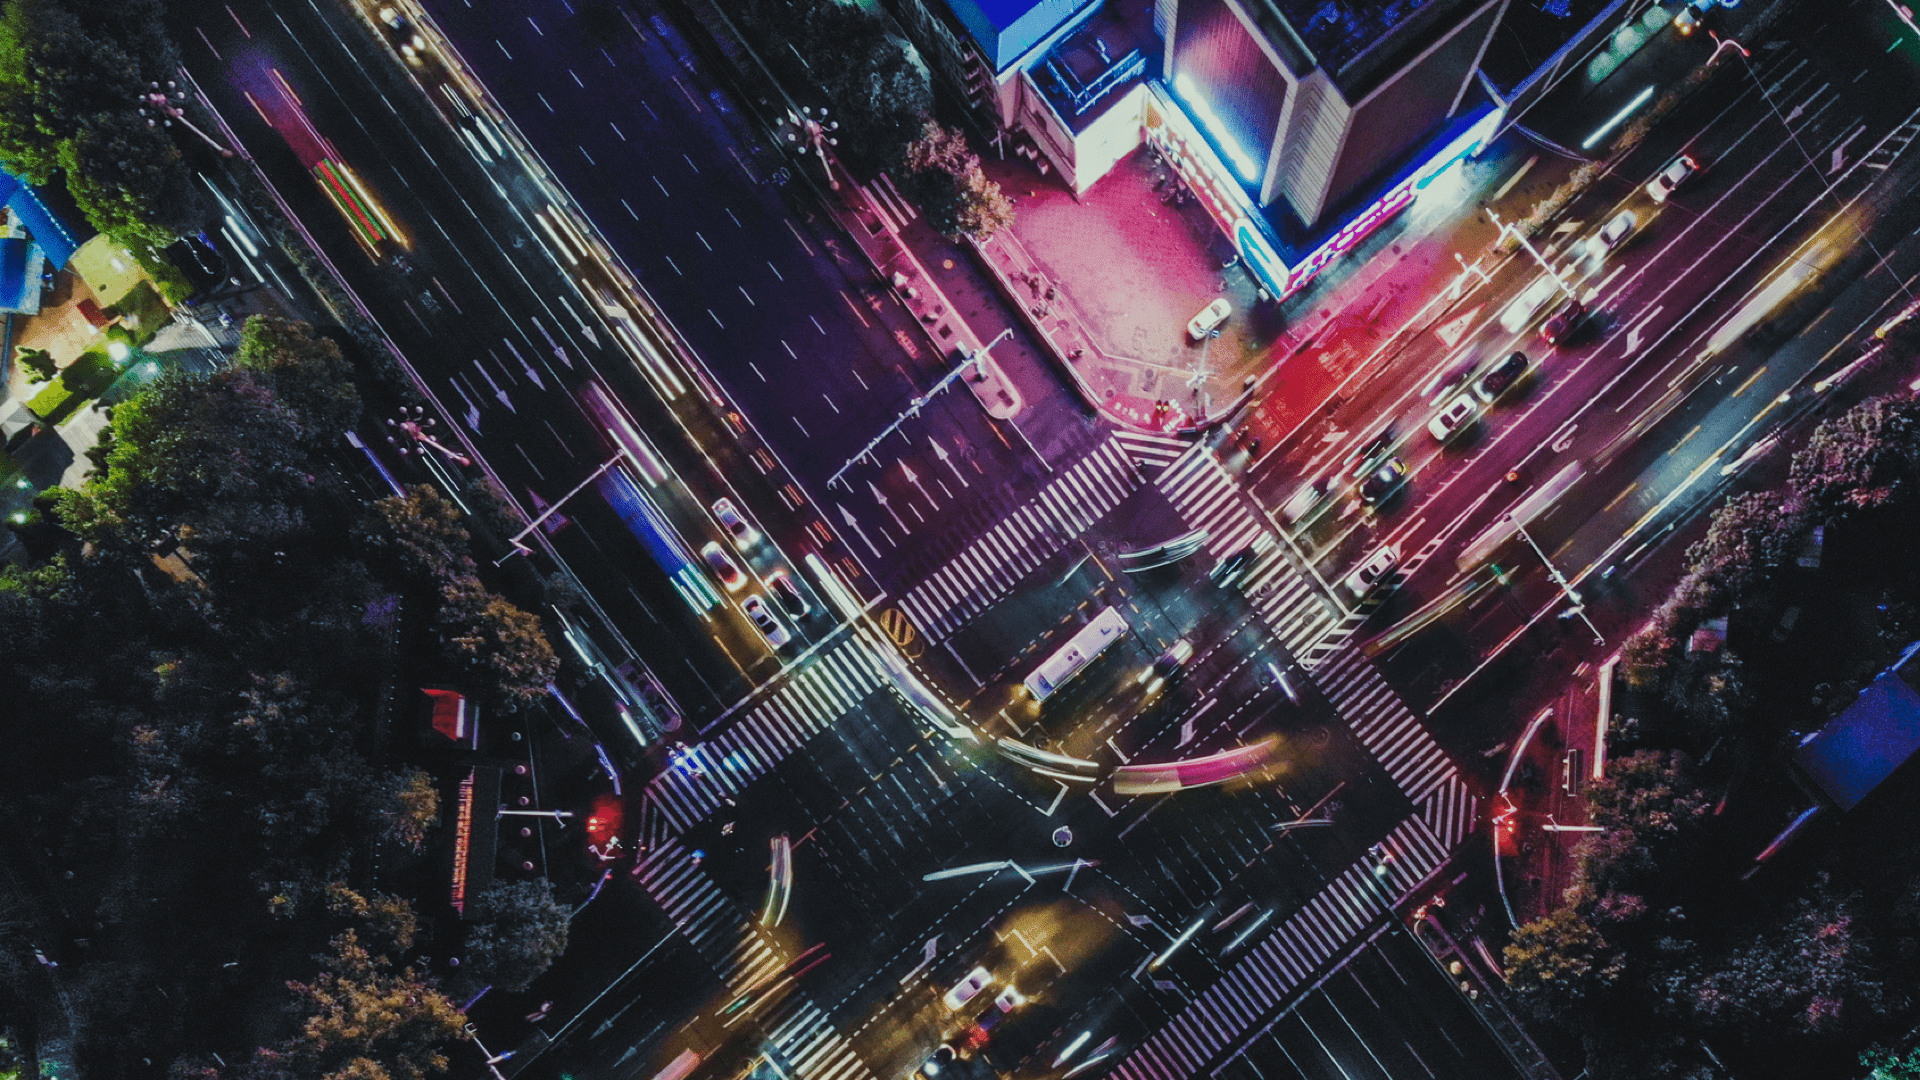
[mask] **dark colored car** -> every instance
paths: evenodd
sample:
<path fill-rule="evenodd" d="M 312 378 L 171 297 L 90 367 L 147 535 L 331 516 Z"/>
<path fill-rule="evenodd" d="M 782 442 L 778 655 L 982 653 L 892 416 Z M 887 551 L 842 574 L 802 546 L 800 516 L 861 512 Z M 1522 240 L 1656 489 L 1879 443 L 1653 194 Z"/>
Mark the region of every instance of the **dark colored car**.
<path fill-rule="evenodd" d="M 1359 487 L 1360 502 L 1370 507 L 1377 507 L 1393 495 L 1404 483 L 1409 471 L 1405 461 L 1396 457 L 1384 463 L 1364 480 Z"/>
<path fill-rule="evenodd" d="M 1373 464 L 1390 453 L 1394 445 L 1394 434 L 1391 428 L 1383 430 L 1373 438 L 1354 451 L 1347 460 L 1347 468 L 1349 475 L 1357 477 L 1368 471 Z"/>
<path fill-rule="evenodd" d="M 1579 300 L 1569 298 L 1541 325 L 1540 332 L 1542 339 L 1550 345 L 1557 345 L 1570 338 L 1577 332 L 1586 313 L 1584 306 Z"/>
<path fill-rule="evenodd" d="M 1530 362 L 1524 353 L 1514 352 L 1483 375 L 1473 386 L 1474 394 L 1490 406 L 1513 387 L 1529 370 Z"/>
<path fill-rule="evenodd" d="M 1250 565 L 1259 552 L 1254 545 L 1249 544 L 1215 566 L 1209 573 L 1209 578 L 1222 587 L 1230 586 Z"/>
<path fill-rule="evenodd" d="M 775 570 L 767 578 L 770 589 L 788 614 L 797 618 L 807 615 L 811 607 L 786 570 Z"/>

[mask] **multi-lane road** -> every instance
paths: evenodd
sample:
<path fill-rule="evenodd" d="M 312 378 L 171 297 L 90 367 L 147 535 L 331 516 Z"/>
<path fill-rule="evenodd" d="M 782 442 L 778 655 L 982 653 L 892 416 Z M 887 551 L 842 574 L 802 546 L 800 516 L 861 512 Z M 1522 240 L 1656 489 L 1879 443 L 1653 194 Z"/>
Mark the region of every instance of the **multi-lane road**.
<path fill-rule="evenodd" d="M 1507 1067 L 1472 1006 L 1396 918 L 1453 880 L 1452 859 L 1479 816 L 1456 736 L 1430 730 L 1403 690 L 1429 703 L 1553 607 L 1557 590 L 1531 549 L 1498 549 L 1505 581 L 1459 553 L 1531 498 L 1529 541 L 1571 577 L 1620 566 L 1698 479 L 1767 432 L 1766 408 L 1839 353 L 1758 344 L 1796 295 L 1855 278 L 1864 290 L 1818 330 L 1847 335 L 1881 309 L 1913 255 L 1865 242 L 1898 194 L 1881 181 L 1916 127 L 1835 61 L 1790 34 L 1704 93 L 1606 174 L 1540 251 L 1595 313 L 1582 333 L 1553 348 L 1498 316 L 1544 270 L 1523 253 L 1496 264 L 1451 306 L 1444 336 L 1420 326 L 1335 413 L 1258 461 L 1095 424 L 1016 336 L 996 352 L 1026 398 L 1021 415 L 998 422 L 958 387 L 848 463 L 953 365 L 836 231 L 765 125 L 782 106 L 737 98 L 674 10 L 633 2 L 614 23 L 583 21 L 566 0 L 508 6 L 444 0 L 406 11 L 424 35 L 420 60 L 402 61 L 376 7 L 238 2 L 189 8 L 188 67 L 262 173 L 415 373 L 448 424 L 531 514 L 580 488 L 535 556 L 577 574 L 595 603 L 576 617 L 611 658 L 640 657 L 685 709 L 684 753 L 629 785 L 639 858 L 577 926 L 576 947 L 541 987 L 559 1006 L 538 1025 L 491 1001 L 477 1013 L 536 1075 L 648 1076 L 688 1050 L 717 1072 L 749 1064 L 814 1080 L 909 1075 L 1010 985 L 1022 997 L 968 1069 L 1172 1080 L 1197 1073 L 1469 1077 Z M 1534 371 L 1456 444 L 1426 435 L 1436 376 L 1519 349 Z M 1283 527 L 1296 491 L 1387 427 L 1412 479 L 1376 513 L 1358 511 L 1344 485 Z M 1266 740 L 1275 758 L 1239 784 L 1205 791 L 1122 793 L 1116 767 L 1198 757 Z M 1016 689 L 1033 668 L 1104 607 L 1122 614 L 1128 633 L 1043 707 Z M 799 583 L 810 610 L 785 617 L 798 640 L 775 649 L 732 601 L 766 593 L 776 571 Z M 1400 549 L 1401 588 L 1375 613 L 1359 608 L 1344 578 L 1384 543 Z M 1128 573 L 1124 552 L 1206 530 L 1206 554 L 1159 571 Z M 1026 767 L 993 750 L 1003 739 L 1095 763 L 1091 783 Z M 1658 206 L 1643 185 L 1683 149 L 1706 168 Z M 695 558 L 676 580 L 672 563 L 711 542 L 745 569 L 737 593 Z M 1635 236 L 1604 258 L 1584 256 L 1589 236 L 1624 210 L 1636 214 Z M 1012 325 L 980 289 L 963 312 L 983 341 Z M 993 973 L 992 995 L 951 1008 L 940 999 L 978 965 Z M 1148 665 L 1181 640 L 1193 647 L 1177 676 L 1156 684 Z M 711 506 L 727 497 L 762 537 L 734 538 Z M 581 406 L 599 385 L 636 431 Z M 913 212 L 879 183 L 880 208 L 902 226 Z M 1199 572 L 1245 552 L 1231 582 Z M 590 715 L 610 744 L 642 736 Z"/>
<path fill-rule="evenodd" d="M 1359 631 L 1372 651 L 1412 646 L 1403 684 L 1427 706 L 1530 625 L 1571 610 L 1540 557 L 1576 585 L 1627 571 L 1647 544 L 1719 483 L 1721 466 L 1732 462 L 1814 394 L 1818 378 L 1856 357 L 1862 332 L 1905 301 L 1901 259 L 1882 262 L 1911 226 L 1899 215 L 1901 189 L 1886 172 L 1918 131 L 1908 95 L 1879 92 L 1913 78 L 1898 58 L 1837 56 L 1832 38 L 1783 33 L 1749 59 L 1728 51 L 1719 80 L 1616 163 L 1552 233 L 1507 257 L 1397 338 L 1348 401 L 1255 465 L 1249 479 L 1260 503 L 1279 512 L 1314 478 L 1335 477 L 1334 489 L 1296 524 L 1299 544 L 1327 579 L 1337 581 L 1385 544 L 1400 551 L 1402 588 Z M 1492 406 L 1461 437 L 1444 444 L 1426 430 L 1437 408 L 1466 389 L 1448 376 L 1482 369 L 1517 351 L 1528 356 L 1530 377 Z M 1591 312 L 1580 334 L 1550 345 L 1535 330 L 1552 304 L 1531 319 L 1503 320 L 1515 297 L 1546 275 L 1550 266 Z M 1351 455 L 1385 431 L 1410 470 L 1407 488 L 1378 510 L 1364 510 L 1351 494 Z M 1827 346 L 1780 349 L 1842 287 L 1858 279 L 1877 296 Z M 1682 153 L 1702 167 L 1663 202 L 1653 200 L 1646 185 Z M 1628 240 L 1602 255 L 1592 247 L 1599 229 L 1625 212 L 1636 220 Z M 1509 515 L 1518 509 L 1526 536 L 1516 536 Z"/>

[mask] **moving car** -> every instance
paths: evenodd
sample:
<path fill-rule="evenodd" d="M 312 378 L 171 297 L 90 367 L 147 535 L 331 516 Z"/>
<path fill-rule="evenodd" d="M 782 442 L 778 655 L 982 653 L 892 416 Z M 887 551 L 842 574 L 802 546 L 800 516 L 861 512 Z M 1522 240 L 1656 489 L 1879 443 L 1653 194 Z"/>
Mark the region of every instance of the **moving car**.
<path fill-rule="evenodd" d="M 408 20 L 394 6 L 384 6 L 378 12 L 379 21 L 386 29 L 394 47 L 406 60 L 413 61 L 419 59 L 426 49 L 425 41 Z"/>
<path fill-rule="evenodd" d="M 748 597 L 742 604 L 742 609 L 756 628 L 773 648 L 777 649 L 786 645 L 792 640 L 792 635 L 779 621 L 761 596 L 753 595 Z"/>
<path fill-rule="evenodd" d="M 1377 507 L 1393 495 L 1404 483 L 1409 471 L 1405 461 L 1395 456 L 1383 464 L 1366 478 L 1359 487 L 1359 499 L 1366 506 Z"/>
<path fill-rule="evenodd" d="M 1289 525 L 1296 523 L 1324 499 L 1333 488 L 1332 478 L 1323 476 L 1300 488 L 1282 505 L 1280 512 L 1282 519 Z"/>
<path fill-rule="evenodd" d="M 712 510 L 715 516 L 732 536 L 736 546 L 743 547 L 754 542 L 759 536 L 758 532 L 744 517 L 728 498 L 721 498 L 712 503 Z"/>
<path fill-rule="evenodd" d="M 775 570 L 767 578 L 771 593 L 777 597 L 781 605 L 789 615 L 798 618 L 806 616 L 811 609 L 805 597 L 785 570 Z"/>
<path fill-rule="evenodd" d="M 747 582 L 746 575 L 717 542 L 709 542 L 700 549 L 701 557 L 711 571 L 729 591 L 736 591 Z"/>
<path fill-rule="evenodd" d="M 1520 333 L 1561 290 L 1560 283 L 1551 273 L 1538 279 L 1530 285 L 1503 311 L 1500 317 L 1500 326 L 1509 333 Z"/>
<path fill-rule="evenodd" d="M 1249 544 L 1210 569 L 1208 576 L 1216 584 L 1222 587 L 1230 587 L 1246 570 L 1260 551 L 1254 544 Z"/>
<path fill-rule="evenodd" d="M 1153 673 L 1162 678 L 1171 677 L 1193 655 L 1194 647 L 1189 640 L 1183 638 L 1178 640 L 1155 661 L 1152 667 Z"/>
<path fill-rule="evenodd" d="M 1590 251 L 1594 258 L 1599 259 L 1604 258 L 1606 254 L 1620 247 L 1633 233 L 1638 221 L 1637 216 L 1632 210 L 1623 210 L 1608 222 L 1594 237 L 1590 243 Z"/>
<path fill-rule="evenodd" d="M 1569 298 L 1559 306 L 1540 328 L 1540 336 L 1548 345 L 1557 345 L 1570 338 L 1578 329 L 1586 313 L 1584 306 L 1578 299 Z"/>
<path fill-rule="evenodd" d="M 1473 384 L 1473 393 L 1485 404 L 1492 405 L 1515 385 L 1529 370 L 1530 362 L 1524 353 L 1515 352 L 1490 369 Z"/>
<path fill-rule="evenodd" d="M 986 967 L 976 966 L 953 987 L 943 995 L 942 1002 L 949 1010 L 957 1011 L 976 996 L 991 983 L 991 974 Z"/>
<path fill-rule="evenodd" d="M 1479 407 L 1470 391 L 1462 390 L 1449 402 L 1440 409 L 1429 422 L 1428 431 L 1439 442 L 1446 443 L 1451 441 L 1471 426 L 1477 418 Z"/>
<path fill-rule="evenodd" d="M 1698 171 L 1699 167 L 1696 161 L 1687 154 L 1682 154 L 1671 163 L 1647 185 L 1646 189 L 1649 196 L 1655 203 L 1664 204 L 1675 189 L 1676 189 Z"/>
<path fill-rule="evenodd" d="M 1390 454 L 1394 445 L 1394 433 L 1389 427 L 1381 432 L 1357 449 L 1347 458 L 1346 467 L 1349 475 L 1356 478 L 1367 472 L 1378 462 Z"/>
<path fill-rule="evenodd" d="M 1398 565 L 1400 554 L 1396 545 L 1388 544 L 1378 549 L 1370 558 L 1346 578 L 1345 585 L 1357 600 L 1364 600 L 1391 578 Z"/>
<path fill-rule="evenodd" d="M 1231 313 L 1231 303 L 1223 297 L 1214 300 L 1191 319 L 1187 327 L 1190 337 L 1196 341 L 1202 340 L 1223 322 Z"/>

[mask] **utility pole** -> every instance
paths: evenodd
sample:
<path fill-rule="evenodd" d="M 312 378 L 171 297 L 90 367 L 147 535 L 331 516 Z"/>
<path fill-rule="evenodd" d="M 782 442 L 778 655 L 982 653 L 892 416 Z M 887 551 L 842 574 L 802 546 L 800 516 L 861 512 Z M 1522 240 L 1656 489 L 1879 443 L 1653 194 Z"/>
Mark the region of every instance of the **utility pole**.
<path fill-rule="evenodd" d="M 984 360 L 990 350 L 1012 335 L 1012 329 L 1008 328 L 978 350 L 970 352 L 962 362 L 938 381 L 924 394 L 915 396 L 904 410 L 864 447 L 844 463 L 828 480 L 827 487 L 834 487 L 849 469 L 865 458 L 882 442 L 908 420 L 918 416 L 923 407 L 935 396 Z"/>
<path fill-rule="evenodd" d="M 1510 232 L 1521 246 L 1546 272 L 1568 297 L 1578 299 L 1573 289 L 1561 276 L 1560 272 L 1531 244 L 1530 240 L 1516 228 L 1502 221 L 1494 210 L 1489 207 L 1486 211 L 1489 218 L 1501 231 L 1503 235 Z"/>
<path fill-rule="evenodd" d="M 534 553 L 522 541 L 573 497 L 620 461 L 630 458 L 630 453 L 623 448 L 619 453 L 599 466 L 582 481 L 557 501 L 549 506 L 518 533 L 507 539 L 512 550 L 494 562 L 497 567 L 514 555 L 530 555 Z"/>
<path fill-rule="evenodd" d="M 1580 618 L 1594 634 L 1595 645 L 1606 645 L 1604 637 L 1586 614 L 1584 600 L 1580 593 L 1572 588 L 1568 581 L 1551 562 L 1547 554 L 1533 539 L 1520 521 L 1509 512 L 1506 517 L 1514 526 L 1518 534 L 1541 560 L 1553 582 L 1560 587 L 1564 596 L 1572 603 L 1571 613 Z"/>

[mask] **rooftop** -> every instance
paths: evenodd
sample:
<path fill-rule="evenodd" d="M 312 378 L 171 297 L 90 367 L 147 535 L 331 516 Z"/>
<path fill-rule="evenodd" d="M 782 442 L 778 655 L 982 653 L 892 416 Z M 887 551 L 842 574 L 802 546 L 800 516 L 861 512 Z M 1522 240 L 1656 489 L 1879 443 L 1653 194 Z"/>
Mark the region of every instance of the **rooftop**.
<path fill-rule="evenodd" d="M 1325 70 L 1337 72 L 1366 49 L 1382 39 L 1421 8 L 1437 0 L 1275 0 L 1276 5 Z"/>

